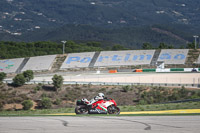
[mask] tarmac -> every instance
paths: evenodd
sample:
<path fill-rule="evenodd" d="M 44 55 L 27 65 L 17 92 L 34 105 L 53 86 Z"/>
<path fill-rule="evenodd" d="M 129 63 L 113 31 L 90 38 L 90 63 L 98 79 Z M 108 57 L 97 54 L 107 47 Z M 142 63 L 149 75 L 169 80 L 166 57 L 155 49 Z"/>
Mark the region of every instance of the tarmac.
<path fill-rule="evenodd" d="M 75 116 L 57 116 L 23 117 L 0 117 L 0 133 L 95 133 L 152 133 L 198 133 L 200 130 L 199 122 L 200 124 L 200 115 L 190 115 L 188 116 Z"/>
<path fill-rule="evenodd" d="M 150 115 L 157 115 L 155 114 L 163 115 L 161 114 L 165 115 L 169 115 L 172 114 L 170 115 L 176 114 L 180 114 L 178 115 L 183 114 L 200 114 L 200 109 L 183 109 L 179 110 L 172 110 L 156 111 L 145 111 L 129 112 L 121 112 L 120 115 L 147 115 L 145 114 Z M 66 116 L 64 115 L 69 116 L 77 115 L 74 113 L 58 113 L 56 114 L 48 114 L 46 115 L 55 116 L 60 116 L 58 115 L 62 116 Z"/>

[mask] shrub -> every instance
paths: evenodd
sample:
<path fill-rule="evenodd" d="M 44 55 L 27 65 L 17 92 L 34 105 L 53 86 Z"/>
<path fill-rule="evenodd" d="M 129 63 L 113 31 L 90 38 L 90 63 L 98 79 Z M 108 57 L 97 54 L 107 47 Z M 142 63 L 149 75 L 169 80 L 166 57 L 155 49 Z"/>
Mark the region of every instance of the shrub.
<path fill-rule="evenodd" d="M 148 103 L 144 100 L 140 100 L 139 103 L 141 105 L 146 105 Z"/>
<path fill-rule="evenodd" d="M 188 94 L 188 90 L 185 89 L 185 87 L 182 87 L 182 88 L 178 90 L 179 97 L 183 98 L 187 98 Z"/>
<path fill-rule="evenodd" d="M 34 103 L 30 100 L 25 100 L 24 102 L 23 100 L 22 106 L 23 104 L 23 109 L 26 110 L 30 110 L 32 108 L 33 104 Z"/>
<path fill-rule="evenodd" d="M 43 97 L 41 101 L 41 108 L 46 109 L 47 109 L 51 108 L 52 104 L 51 100 L 47 97 Z"/>
<path fill-rule="evenodd" d="M 38 85 L 33 89 L 36 91 L 38 91 L 42 89 L 42 86 Z"/>
<path fill-rule="evenodd" d="M 28 82 L 32 79 L 34 78 L 34 74 L 32 70 L 27 70 L 23 72 L 23 75 L 26 80 L 26 82 Z"/>
<path fill-rule="evenodd" d="M 2 72 L 0 72 L 0 82 L 2 82 L 6 77 L 6 73 Z"/>
<path fill-rule="evenodd" d="M 13 84 L 16 86 L 21 86 L 25 84 L 26 80 L 24 76 L 22 75 L 24 74 L 17 74 L 13 79 Z"/>
<path fill-rule="evenodd" d="M 59 99 L 57 98 L 55 102 L 54 100 L 54 104 L 59 105 L 61 104 L 61 99 Z"/>
<path fill-rule="evenodd" d="M 63 81 L 64 80 L 62 76 L 61 75 L 57 75 L 55 74 L 52 79 L 53 81 L 54 89 L 55 87 L 56 91 L 60 88 L 62 87 Z"/>
<path fill-rule="evenodd" d="M 47 94 L 46 93 L 42 93 L 41 96 L 42 98 L 47 97 Z"/>
<path fill-rule="evenodd" d="M 0 100 L 0 111 L 3 110 L 3 104 Z"/>
<path fill-rule="evenodd" d="M 98 91 L 101 92 L 105 92 L 106 90 L 106 88 L 102 88 Z"/>
<path fill-rule="evenodd" d="M 123 86 L 122 89 L 123 92 L 126 92 L 130 91 L 130 86 L 126 85 L 127 86 Z"/>

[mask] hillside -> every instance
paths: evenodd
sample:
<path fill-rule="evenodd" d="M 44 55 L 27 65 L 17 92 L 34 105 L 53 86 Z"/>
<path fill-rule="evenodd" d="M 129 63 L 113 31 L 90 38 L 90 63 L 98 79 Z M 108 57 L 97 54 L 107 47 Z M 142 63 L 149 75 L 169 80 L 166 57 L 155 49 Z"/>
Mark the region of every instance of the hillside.
<path fill-rule="evenodd" d="M 175 43 L 178 45 L 185 45 L 189 41 L 193 41 L 193 34 L 198 34 L 199 29 L 200 14 L 198 13 L 200 9 L 200 2 L 197 0 L 167 0 L 163 1 L 157 0 L 86 0 L 28 0 L 0 0 L 1 7 L 0 12 L 0 40 L 7 41 L 35 41 L 52 40 L 50 41 L 71 40 L 83 41 L 91 40 L 122 44 L 133 48 L 136 47 L 138 48 L 142 43 L 147 42 L 153 43 L 155 46 L 161 42 L 164 42 L 170 44 Z M 157 28 L 166 31 L 162 33 L 151 29 L 156 26 Z M 164 34 L 169 33 L 171 34 Z"/>
<path fill-rule="evenodd" d="M 106 97 L 115 99 L 119 106 L 127 106 L 152 104 L 156 103 L 156 104 L 170 101 L 174 101 L 190 99 L 196 99 L 200 97 L 200 91 L 197 89 L 187 89 L 183 87 L 181 88 L 167 88 L 163 87 L 133 86 L 116 86 L 96 85 L 98 86 L 87 84 L 89 85 L 64 85 L 61 90 L 60 89 L 57 93 L 54 89 L 52 85 L 46 85 L 40 84 L 36 85 L 24 85 L 20 87 L 14 87 L 9 84 L 4 84 L 0 83 L 0 110 L 9 110 L 7 111 L 16 110 L 22 110 L 22 105 L 21 103 L 25 100 L 32 100 L 34 103 L 34 109 L 39 109 L 44 108 L 40 105 L 43 98 L 48 98 L 51 102 L 51 106 L 47 107 L 53 109 L 58 108 L 75 107 L 76 100 L 82 99 L 84 97 L 90 99 L 97 95 L 98 93 L 103 92 Z"/>

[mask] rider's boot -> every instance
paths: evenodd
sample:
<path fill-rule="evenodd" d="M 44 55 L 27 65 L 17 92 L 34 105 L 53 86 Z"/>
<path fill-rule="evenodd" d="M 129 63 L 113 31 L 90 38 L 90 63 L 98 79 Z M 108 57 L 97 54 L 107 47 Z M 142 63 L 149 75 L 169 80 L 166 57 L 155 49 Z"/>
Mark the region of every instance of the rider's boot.
<path fill-rule="evenodd" d="M 95 111 L 96 107 L 98 107 L 98 103 L 97 105 L 92 107 L 92 109 L 94 109 Z"/>

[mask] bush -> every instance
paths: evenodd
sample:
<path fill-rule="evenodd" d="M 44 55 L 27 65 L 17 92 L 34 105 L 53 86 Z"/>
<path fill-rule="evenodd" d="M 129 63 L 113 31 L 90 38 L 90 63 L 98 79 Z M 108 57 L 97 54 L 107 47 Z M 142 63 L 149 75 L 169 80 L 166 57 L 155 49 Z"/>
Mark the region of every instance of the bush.
<path fill-rule="evenodd" d="M 2 72 L 0 72 L 0 82 L 2 82 L 6 77 L 6 73 Z"/>
<path fill-rule="evenodd" d="M 52 104 L 51 100 L 47 97 L 43 97 L 41 103 L 41 108 L 46 109 L 47 109 L 51 108 Z"/>
<path fill-rule="evenodd" d="M 26 110 L 30 110 L 32 108 L 33 104 L 34 103 L 30 100 L 25 100 L 24 102 L 23 100 L 22 106 L 23 104 L 23 109 Z"/>
<path fill-rule="evenodd" d="M 41 85 L 37 85 L 34 89 L 36 91 L 38 91 L 42 89 L 42 86 Z"/>
<path fill-rule="evenodd" d="M 4 110 L 3 109 L 3 104 L 0 100 L 0 111 Z"/>
<path fill-rule="evenodd" d="M 32 79 L 34 78 L 34 74 L 32 70 L 27 70 L 23 72 L 23 75 L 26 80 L 26 82 L 28 82 Z"/>
<path fill-rule="evenodd" d="M 123 86 L 122 89 L 123 92 L 126 92 L 130 91 L 130 86 L 126 85 L 127 86 Z"/>
<path fill-rule="evenodd" d="M 21 86 L 25 84 L 26 80 L 24 76 L 22 75 L 24 74 L 17 74 L 13 79 L 13 84 L 16 86 Z"/>
<path fill-rule="evenodd" d="M 63 81 L 64 80 L 62 76 L 61 75 L 57 75 L 55 74 L 52 79 L 53 80 L 53 84 L 56 91 L 60 88 L 62 87 Z"/>
<path fill-rule="evenodd" d="M 54 100 L 54 104 L 59 105 L 60 105 L 62 101 L 60 101 L 62 100 L 57 98 L 55 102 Z"/>
<path fill-rule="evenodd" d="M 141 105 L 146 105 L 148 103 L 144 100 L 140 100 L 139 103 Z"/>

